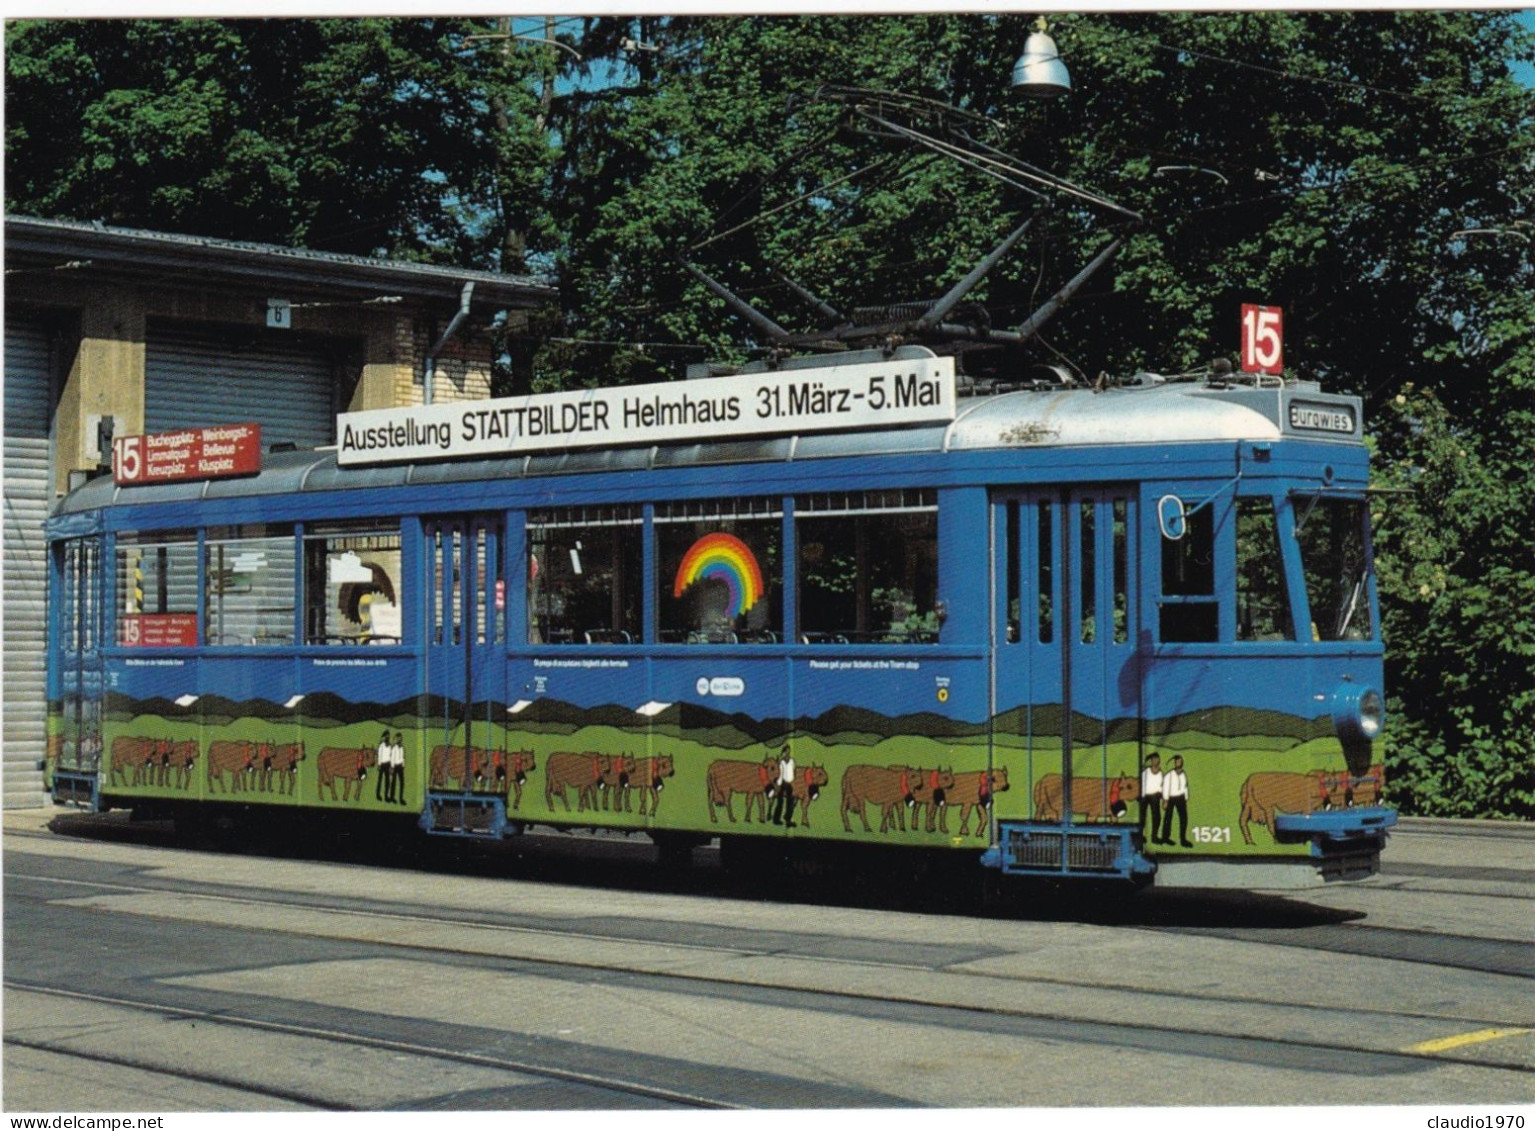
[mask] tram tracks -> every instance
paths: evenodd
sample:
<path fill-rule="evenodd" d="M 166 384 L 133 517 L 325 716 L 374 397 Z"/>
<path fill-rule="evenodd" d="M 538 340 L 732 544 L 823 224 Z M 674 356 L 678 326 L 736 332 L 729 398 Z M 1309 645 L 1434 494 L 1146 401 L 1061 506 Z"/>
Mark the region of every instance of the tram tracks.
<path fill-rule="evenodd" d="M 1187 894 L 1095 915 L 1028 905 L 1015 917 L 971 917 L 803 894 L 785 903 L 725 876 L 701 853 L 700 874 L 631 891 L 651 875 L 643 845 L 548 874 L 542 854 L 472 863 L 468 874 L 352 860 L 200 852 L 42 837 L 6 837 L 7 939 L 30 923 L 38 943 L 7 951 L 7 1046 L 40 1081 L 50 1068 L 93 1080 L 88 1061 L 127 1075 L 143 1095 L 207 1095 L 214 1106 L 365 1110 L 621 1108 L 845 1107 L 1104 1103 L 1073 1063 L 1153 1064 L 1187 1090 L 1154 1102 L 1359 1102 L 1346 1081 L 1379 1077 L 1403 1103 L 1456 1095 L 1527 1097 L 1535 1086 L 1535 1025 L 1523 1017 L 1528 975 L 1480 971 L 1505 962 L 1467 929 L 1441 935 L 1403 930 L 1438 893 L 1419 890 L 1399 909 L 1397 890 L 1376 888 L 1371 901 Z M 1455 923 L 1472 922 L 1482 903 L 1462 900 Z M 1516 909 L 1488 926 L 1508 939 Z M 971 1068 L 982 1061 L 998 1070 L 972 1083 Z"/>
<path fill-rule="evenodd" d="M 273 909 L 326 909 L 365 919 L 419 924 L 424 927 L 473 928 L 595 942 L 664 945 L 678 950 L 814 957 L 823 961 L 931 971 L 985 953 L 972 946 L 907 946 L 908 960 L 894 961 L 886 954 L 876 959 L 858 958 L 820 948 L 794 950 L 792 940 L 784 947 L 762 949 L 762 931 L 697 924 L 683 938 L 668 921 L 617 917 L 599 930 L 591 917 L 554 924 L 534 915 L 481 910 L 470 916 L 404 910 L 375 899 L 294 892 L 256 897 L 211 881 L 186 889 L 187 894 L 215 902 Z M 1428 965 L 1440 968 L 1529 979 L 1535 978 L 1535 946 L 1510 939 L 1350 922 L 1312 922 L 1276 927 L 1193 923 L 1184 899 L 1172 917 L 1155 914 L 1103 917 L 1102 924 L 1120 929 L 1153 931 Z M 30 879 L 59 888 L 75 887 L 125 894 L 149 895 L 173 890 L 170 884 L 136 884 L 17 873 L 15 879 Z M 1497 893 L 1440 891 L 1434 894 L 1535 902 L 1532 897 Z M 571 932 L 565 923 L 579 920 L 587 928 Z M 1021 922 L 1036 924 L 1049 920 L 1037 916 Z M 799 932 L 804 939 L 824 938 L 809 932 Z M 886 942 L 885 951 L 901 946 Z"/>
<path fill-rule="evenodd" d="M 700 927 L 690 939 L 663 937 L 640 920 L 626 933 L 613 924 L 598 932 L 527 925 L 509 916 L 435 915 L 376 908 L 320 908 L 310 900 L 182 891 L 168 904 L 166 887 L 102 881 L 65 881 L 65 886 L 113 893 L 99 898 L 67 899 L 73 906 L 244 929 L 271 930 L 471 963 L 493 958 L 554 978 L 604 977 L 671 991 L 729 997 L 775 995 L 788 1004 L 829 1011 L 860 1012 L 873 1003 L 902 1017 L 946 1027 L 1069 1027 L 1092 1033 L 1100 1043 L 1147 1048 L 1192 1042 L 1225 1042 L 1224 1057 L 1244 1048 L 1257 1064 L 1278 1058 L 1298 1065 L 1341 1054 L 1378 1059 L 1379 1071 L 1403 1071 L 1410 1062 L 1437 1058 L 1416 1049 L 1433 1037 L 1503 1025 L 1517 1028 L 1517 1019 L 1464 1013 L 1354 1007 L 1302 1001 L 1277 1002 L 1253 996 L 1084 983 L 1083 979 L 965 968 L 964 958 L 987 959 L 983 948 L 966 956 L 963 947 L 952 948 L 957 962 L 901 961 L 825 953 L 820 936 L 780 937 L 763 946 L 763 933 L 744 929 L 720 936 Z M 1456 1053 L 1460 1063 L 1524 1072 L 1535 1071 L 1492 1047 Z M 1242 1016 L 1257 1010 L 1272 1014 L 1267 1033 L 1261 1024 L 1211 1024 L 1209 1018 Z M 1261 938 L 1262 932 L 1216 932 L 1202 933 L 1289 946 L 1307 946 L 1305 942 Z M 1174 1016 L 1175 1026 L 1128 1024 L 1123 1016 Z M 1359 1040 L 1349 1034 L 1378 1035 L 1385 1027 L 1406 1034 L 1391 1040 Z M 1076 1008 L 1050 1008 L 1039 1004 L 1048 997 L 1077 1000 Z M 11 881 L 60 882 L 40 875 L 12 873 Z M 915 983 L 926 987 L 923 994 L 903 994 L 892 988 Z M 1375 959 L 1397 957 L 1378 947 L 1359 952 Z M 765 963 L 780 968 L 778 977 L 761 976 Z M 1301 1039 L 1273 1033 L 1304 1033 Z"/>
<path fill-rule="evenodd" d="M 734 1110 L 740 1105 L 670 1087 L 561 1068 L 534 1061 L 469 1052 L 436 1045 L 250 1016 L 226 1009 L 196 1009 L 148 999 L 137 999 L 7 979 L 3 984 L 7 993 L 28 993 L 139 1013 L 161 1019 L 301 1038 L 341 1049 L 370 1049 L 429 1062 L 450 1063 L 589 1089 L 600 1094 L 655 1101 L 668 1106 L 714 1110 Z M 6 1034 L 6 1045 L 218 1086 L 255 1097 L 281 1100 L 322 1111 L 367 1111 L 366 1105 L 344 1102 L 316 1092 L 263 1084 L 234 1074 L 190 1070 L 165 1063 L 164 1058 L 138 1057 L 83 1048 L 67 1040 L 47 1040 Z"/>

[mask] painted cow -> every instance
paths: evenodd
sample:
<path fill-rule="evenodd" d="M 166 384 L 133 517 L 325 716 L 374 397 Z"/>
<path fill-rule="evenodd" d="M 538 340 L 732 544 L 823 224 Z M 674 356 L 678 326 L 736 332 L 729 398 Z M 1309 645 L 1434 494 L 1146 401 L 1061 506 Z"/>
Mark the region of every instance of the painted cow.
<path fill-rule="evenodd" d="M 475 747 L 468 750 L 461 746 L 437 746 L 432 751 L 429 761 L 429 780 L 433 788 L 447 788 L 456 785 L 465 790 L 484 788 L 491 769 L 492 756 L 484 748 Z M 469 773 L 467 777 L 465 771 L 466 752 L 469 760 Z"/>
<path fill-rule="evenodd" d="M 635 759 L 635 770 L 629 786 L 639 793 L 639 813 L 646 816 L 648 804 L 649 815 L 654 816 L 658 809 L 660 794 L 665 787 L 665 780 L 674 776 L 674 759 L 668 755 Z M 621 795 L 614 798 L 615 809 L 621 807 L 625 813 L 631 810 L 630 788 L 625 788 Z"/>
<path fill-rule="evenodd" d="M 738 793 L 746 795 L 744 818 L 747 824 L 751 822 L 751 809 L 756 804 L 759 821 L 767 824 L 766 801 L 769 792 L 777 781 L 780 766 L 776 758 L 769 757 L 759 762 L 736 760 L 716 760 L 710 764 L 706 777 L 708 806 L 711 823 L 718 823 L 716 806 L 725 806 L 729 820 L 735 824 L 732 802 L 733 796 Z"/>
<path fill-rule="evenodd" d="M 893 815 L 899 821 L 909 814 L 909 832 L 920 833 L 925 810 L 927 828 L 931 831 L 940 817 L 945 823 L 950 787 L 940 780 L 940 775 L 947 774 L 952 780 L 952 771 L 923 771 L 921 779 L 912 790 L 910 804 L 905 807 L 907 813 L 897 810 Z"/>
<path fill-rule="evenodd" d="M 968 835 L 968 825 L 973 811 L 976 819 L 975 836 L 985 837 L 989 830 L 988 812 L 992 808 L 993 794 L 1009 790 L 1009 783 L 1006 768 L 998 766 L 988 770 L 954 773 L 954 784 L 947 792 L 947 806 L 936 808 L 938 828 L 943 834 L 948 835 L 947 810 L 958 807 L 960 811 L 959 835 Z M 934 809 L 929 809 L 926 831 L 934 832 Z"/>
<path fill-rule="evenodd" d="M 1114 822 L 1124 814 L 1114 812 L 1118 805 L 1126 806 L 1140 796 L 1138 779 L 1122 774 L 1112 778 L 1090 777 L 1073 777 L 1071 792 L 1071 814 L 1088 822 Z M 1064 785 L 1061 774 L 1048 774 L 1039 779 L 1034 788 L 1034 819 L 1046 821 L 1062 821 Z"/>
<path fill-rule="evenodd" d="M 174 788 L 184 791 L 190 786 L 193 774 L 193 766 L 199 754 L 199 743 L 194 740 L 184 740 L 177 742 L 164 742 L 160 765 L 162 786 L 170 783 L 166 780 L 170 772 L 174 771 Z"/>
<path fill-rule="evenodd" d="M 526 749 L 510 752 L 498 750 L 491 753 L 489 771 L 492 792 L 506 796 L 510 788 L 513 793 L 512 809 L 519 809 L 527 776 L 536 769 L 536 761 L 533 749 Z"/>
<path fill-rule="evenodd" d="M 799 804 L 800 822 L 806 829 L 810 828 L 809 813 L 812 802 L 818 799 L 821 789 L 829 783 L 829 776 L 823 765 L 807 765 L 797 768 L 794 787 Z"/>
<path fill-rule="evenodd" d="M 1373 805 L 1379 801 L 1383 779 L 1383 766 L 1372 766 L 1366 776 L 1355 778 L 1345 771 L 1282 772 L 1272 771 L 1253 773 L 1241 786 L 1239 825 L 1245 844 L 1254 844 L 1250 829 L 1252 822 L 1264 826 L 1273 834 L 1275 815 L 1279 813 L 1303 814 L 1358 805 Z"/>
<path fill-rule="evenodd" d="M 274 778 L 279 795 L 293 795 L 296 791 L 297 766 L 304 758 L 304 749 L 301 743 L 270 745 L 266 756 L 262 761 L 262 789 L 270 791 Z"/>
<path fill-rule="evenodd" d="M 597 808 L 599 795 L 607 786 L 607 778 L 614 773 L 612 757 L 595 753 L 556 752 L 548 757 L 545 773 L 545 804 L 553 812 L 553 800 L 557 797 L 569 812 L 571 808 L 566 792 L 567 788 L 574 790 L 577 797 L 577 811 Z M 634 760 L 629 757 L 630 770 Z"/>
<path fill-rule="evenodd" d="M 362 798 L 362 784 L 369 770 L 377 766 L 377 751 L 375 747 L 365 745 L 354 748 L 343 748 L 331 747 L 323 748 L 317 760 L 317 795 L 322 797 L 325 789 L 329 788 L 331 800 L 336 801 L 336 783 L 341 782 L 343 789 L 341 801 L 351 801 L 354 784 L 357 798 Z"/>
<path fill-rule="evenodd" d="M 115 738 L 112 743 L 110 755 L 109 785 L 137 786 L 145 783 L 146 775 L 153 764 L 157 742 L 148 738 L 124 735 Z"/>
<path fill-rule="evenodd" d="M 864 807 L 871 803 L 881 807 L 881 834 L 896 824 L 903 833 L 906 829 L 905 811 L 909 809 L 915 812 L 919 805 L 944 805 L 948 790 L 955 784 L 952 770 L 914 768 L 906 766 L 853 765 L 844 772 L 841 785 L 841 814 L 845 831 L 853 832 L 848 816 L 856 811 L 866 832 L 872 832 Z"/>
<path fill-rule="evenodd" d="M 206 771 L 210 794 L 215 782 L 223 792 L 239 792 L 245 789 L 254 789 L 256 768 L 257 744 L 243 740 L 220 740 L 211 742 L 208 753 Z M 225 773 L 230 774 L 230 781 L 226 784 Z"/>
<path fill-rule="evenodd" d="M 637 761 L 632 754 L 623 754 L 609 758 L 602 770 L 602 778 L 599 788 L 601 805 L 604 810 L 618 811 L 634 781 L 637 770 Z"/>

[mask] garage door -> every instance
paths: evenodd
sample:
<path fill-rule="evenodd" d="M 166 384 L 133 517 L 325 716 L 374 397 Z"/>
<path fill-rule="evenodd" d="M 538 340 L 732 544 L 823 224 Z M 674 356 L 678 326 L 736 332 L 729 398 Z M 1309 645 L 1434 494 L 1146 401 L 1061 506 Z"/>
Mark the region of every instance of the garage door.
<path fill-rule="evenodd" d="M 50 497 L 50 427 L 54 397 L 55 345 L 50 325 L 39 317 L 12 314 L 6 318 L 4 350 L 4 501 L 4 652 L 3 797 L 6 808 L 41 806 L 44 799 L 39 762 L 45 750 L 46 692 L 46 546 L 43 529 Z"/>
<path fill-rule="evenodd" d="M 224 330 L 149 322 L 146 347 L 145 432 L 154 433 L 183 428 L 255 421 L 261 424 L 263 444 L 290 442 L 304 449 L 333 443 L 336 375 L 340 368 L 337 347 L 323 340 L 296 336 L 282 331 L 254 332 L 248 326 Z"/>

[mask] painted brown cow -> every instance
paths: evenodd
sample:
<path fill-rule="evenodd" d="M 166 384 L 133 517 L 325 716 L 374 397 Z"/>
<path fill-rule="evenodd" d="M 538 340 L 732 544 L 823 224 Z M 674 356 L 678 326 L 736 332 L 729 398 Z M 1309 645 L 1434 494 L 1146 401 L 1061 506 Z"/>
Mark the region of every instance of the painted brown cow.
<path fill-rule="evenodd" d="M 557 752 L 549 756 L 545 772 L 545 804 L 552 812 L 554 799 L 558 797 L 568 812 L 572 809 L 566 794 L 566 788 L 574 789 L 577 797 L 577 811 L 597 808 L 599 794 L 606 786 L 606 778 L 613 773 L 613 760 L 609 756 L 593 753 Z M 634 761 L 630 757 L 630 770 Z"/>
<path fill-rule="evenodd" d="M 175 745 L 171 740 L 162 739 L 154 742 L 150 756 L 144 767 L 144 785 L 164 788 L 168 785 L 172 758 Z"/>
<path fill-rule="evenodd" d="M 215 782 L 223 792 L 239 792 L 243 789 L 253 789 L 255 781 L 256 743 L 243 740 L 220 740 L 210 743 L 206 771 L 210 794 Z M 231 782 L 225 783 L 225 773 L 230 774 Z"/>
<path fill-rule="evenodd" d="M 1124 774 L 1113 778 L 1090 777 L 1073 777 L 1071 796 L 1071 814 L 1090 822 L 1113 822 L 1121 815 L 1113 812 L 1117 804 L 1127 805 L 1139 797 L 1139 781 Z M 1061 774 L 1049 774 L 1039 779 L 1034 788 L 1034 816 L 1036 820 L 1057 821 L 1063 817 L 1063 782 Z"/>
<path fill-rule="evenodd" d="M 483 788 L 489 777 L 492 759 L 491 754 L 482 748 L 474 747 L 467 751 L 470 770 L 467 778 L 465 772 L 466 748 L 459 746 L 438 746 L 433 749 L 429 761 L 430 781 L 433 788 L 446 788 L 457 786 L 465 790 Z"/>
<path fill-rule="evenodd" d="M 110 755 L 109 785 L 123 784 L 129 786 L 144 784 L 146 773 L 153 763 L 157 741 L 149 738 L 125 735 L 115 738 L 112 743 Z"/>
<path fill-rule="evenodd" d="M 915 768 L 907 766 L 852 765 L 843 773 L 841 813 L 845 831 L 853 832 L 848 817 L 850 812 L 857 812 L 866 832 L 872 832 L 864 807 L 871 803 L 881 807 L 881 833 L 886 833 L 893 823 L 906 832 L 905 810 L 912 809 L 915 823 L 917 807 L 924 804 L 938 806 L 946 803 L 947 792 L 955 784 L 952 770 Z"/>
<path fill-rule="evenodd" d="M 636 778 L 637 762 L 634 756 L 629 753 L 610 757 L 602 770 L 602 778 L 599 788 L 602 809 L 617 811 Z"/>
<path fill-rule="evenodd" d="M 318 784 L 316 793 L 323 797 L 324 790 L 329 788 L 332 802 L 336 800 L 336 785 L 339 780 L 343 788 L 342 801 L 352 801 L 352 789 L 356 785 L 356 796 L 360 799 L 362 795 L 362 784 L 370 770 L 377 765 L 377 751 L 375 747 L 365 745 L 355 748 L 342 748 L 330 747 L 322 749 L 317 761 Z"/>
<path fill-rule="evenodd" d="M 654 816 L 658 809 L 660 793 L 665 787 L 665 780 L 675 775 L 673 758 L 667 755 L 635 759 L 635 770 L 628 787 L 614 799 L 615 808 L 627 812 L 631 811 L 631 789 L 639 791 L 639 813 L 646 816 L 648 804 L 649 815 Z"/>
<path fill-rule="evenodd" d="M 779 771 L 777 758 L 769 757 L 759 762 L 736 760 L 716 760 L 710 764 L 706 776 L 708 805 L 711 822 L 717 823 L 716 805 L 725 805 L 730 823 L 736 823 L 731 802 L 737 792 L 746 796 L 744 818 L 750 824 L 752 806 L 756 804 L 759 822 L 766 823 L 766 799 L 769 791 L 777 781 Z"/>
<path fill-rule="evenodd" d="M 799 803 L 800 822 L 806 830 L 810 828 L 809 814 L 812 802 L 818 799 L 821 789 L 829 783 L 829 776 L 823 765 L 806 765 L 798 768 L 794 785 L 795 793 Z"/>
<path fill-rule="evenodd" d="M 958 806 L 960 813 L 959 835 L 968 835 L 968 825 L 973 810 L 976 818 L 975 835 L 985 837 L 989 830 L 988 812 L 991 808 L 994 794 L 1009 790 L 1009 783 L 1006 768 L 998 766 L 988 770 L 954 773 L 954 784 L 947 792 L 947 806 L 936 808 L 938 830 L 948 835 L 947 811 Z M 929 809 L 926 831 L 934 832 L 934 809 Z"/>
<path fill-rule="evenodd" d="M 280 795 L 293 795 L 296 791 L 297 766 L 304 758 L 304 749 L 301 743 L 268 745 L 268 754 L 262 760 L 262 790 L 270 791 L 274 778 Z"/>
<path fill-rule="evenodd" d="M 522 798 L 523 788 L 529 774 L 537 768 L 534 751 L 530 749 L 509 752 L 498 750 L 491 752 L 489 774 L 492 792 L 507 796 L 509 788 L 513 793 L 513 810 L 519 809 Z"/>
<path fill-rule="evenodd" d="M 1251 822 L 1261 825 L 1273 833 L 1275 815 L 1279 813 L 1303 814 L 1358 805 L 1373 805 L 1379 801 L 1383 776 L 1383 766 L 1371 766 L 1367 775 L 1356 779 L 1345 771 L 1282 772 L 1268 771 L 1251 774 L 1241 786 L 1239 825 L 1245 844 L 1254 844 L 1250 829 Z"/>
<path fill-rule="evenodd" d="M 174 788 L 184 791 L 192 782 L 193 766 L 200 751 L 198 742 L 194 740 L 184 740 L 177 742 L 166 741 L 163 746 L 160 764 L 161 775 L 160 784 L 167 786 L 169 773 L 174 772 Z"/>

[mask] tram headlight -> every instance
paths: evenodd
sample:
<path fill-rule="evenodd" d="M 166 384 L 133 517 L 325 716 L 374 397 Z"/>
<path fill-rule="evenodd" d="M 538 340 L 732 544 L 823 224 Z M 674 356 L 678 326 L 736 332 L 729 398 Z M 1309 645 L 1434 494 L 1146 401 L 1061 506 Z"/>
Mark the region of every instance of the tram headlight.
<path fill-rule="evenodd" d="M 1383 730 L 1385 716 L 1383 696 L 1374 688 L 1346 682 L 1333 695 L 1333 719 L 1338 736 L 1345 741 L 1374 741 Z"/>

